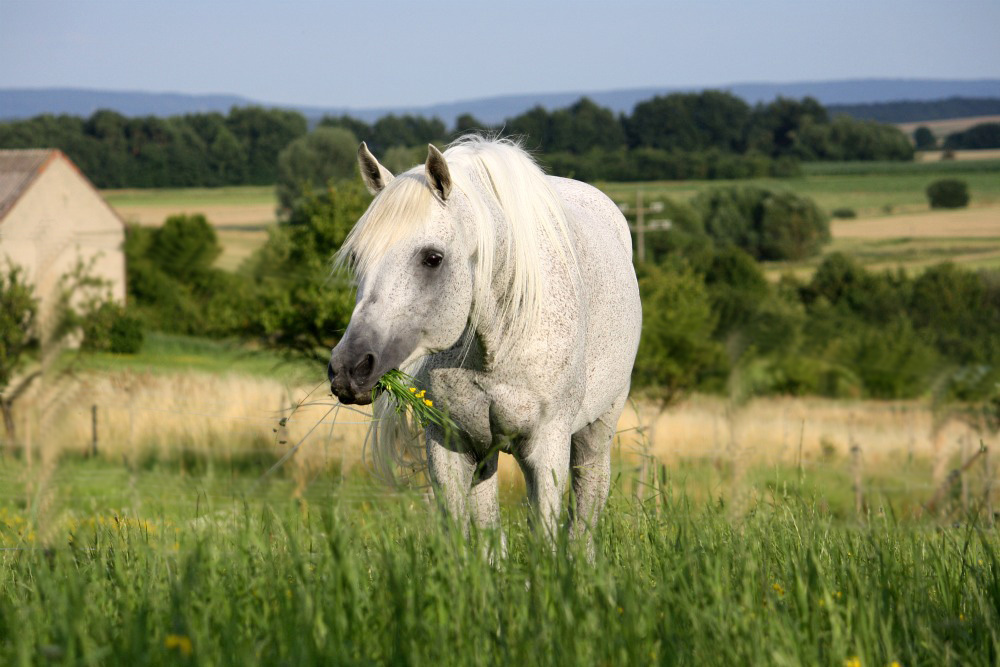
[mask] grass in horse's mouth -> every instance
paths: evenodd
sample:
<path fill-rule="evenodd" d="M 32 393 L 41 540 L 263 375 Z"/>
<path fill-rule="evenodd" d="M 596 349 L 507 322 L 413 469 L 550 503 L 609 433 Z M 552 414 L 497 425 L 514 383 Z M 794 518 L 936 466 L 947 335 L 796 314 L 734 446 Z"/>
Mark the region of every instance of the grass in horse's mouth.
<path fill-rule="evenodd" d="M 372 402 L 384 392 L 389 394 L 390 400 L 394 403 L 396 412 L 403 412 L 411 410 L 416 420 L 422 425 L 430 423 L 440 426 L 446 430 L 455 429 L 455 424 L 439 408 L 434 406 L 433 400 L 427 396 L 426 391 L 418 388 L 415 379 L 407 374 L 397 369 L 392 369 L 383 375 L 372 390 Z"/>

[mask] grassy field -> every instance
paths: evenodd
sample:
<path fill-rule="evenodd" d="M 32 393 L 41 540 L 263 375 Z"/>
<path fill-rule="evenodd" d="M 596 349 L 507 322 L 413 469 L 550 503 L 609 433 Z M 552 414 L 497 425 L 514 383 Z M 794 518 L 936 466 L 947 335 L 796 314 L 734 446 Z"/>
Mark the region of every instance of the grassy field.
<path fill-rule="evenodd" d="M 280 474 L 262 482 L 234 468 L 133 470 L 92 460 L 67 461 L 44 476 L 33 476 L 10 457 L 0 465 L 0 662 L 7 664 L 246 664 L 569 665 L 594 664 L 741 665 L 994 665 L 1000 655 L 1000 541 L 995 530 L 971 517 L 949 526 L 894 518 L 890 507 L 859 522 L 838 519 L 803 486 L 787 483 L 739 513 L 726 499 L 695 502 L 671 478 L 641 503 L 618 480 L 598 534 L 597 558 L 590 564 L 576 545 L 559 541 L 553 551 L 531 526 L 523 504 L 508 504 L 501 519 L 510 544 L 507 557 L 491 561 L 496 536 L 474 533 L 470 542 L 437 518 L 420 492 L 389 492 L 357 477 L 339 483 L 332 474 L 296 495 L 294 481 Z"/>
<path fill-rule="evenodd" d="M 75 362 L 75 371 L 25 397 L 33 426 L 19 425 L 31 444 L 5 450 L 0 458 L 0 664 L 420 664 L 918 665 L 991 665 L 1000 658 L 1000 535 L 992 523 L 994 468 L 976 465 L 931 512 L 926 508 L 946 474 L 974 451 L 979 437 L 957 422 L 932 434 L 932 416 L 924 404 L 777 399 L 755 400 L 738 409 L 719 398 L 696 397 L 661 415 L 641 403 L 625 413 L 614 458 L 612 498 L 598 533 L 597 559 L 591 564 L 574 543 L 550 546 L 533 530 L 520 475 L 504 455 L 500 483 L 508 556 L 494 560 L 496 535 L 473 534 L 469 542 L 443 521 L 422 489 L 394 490 L 374 481 L 360 463 L 366 418 L 351 412 L 331 413 L 324 394 L 322 364 L 290 364 L 270 354 L 186 337 L 152 335 L 139 356 L 89 355 Z M 98 407 L 99 453 L 89 456 L 93 404 Z M 864 498 L 858 514 L 853 483 L 858 478 Z M 298 454 L 267 474 L 300 441 Z"/>
<path fill-rule="evenodd" d="M 853 208 L 859 219 L 833 222 L 835 241 L 824 252 L 843 251 L 876 268 L 899 266 L 916 271 L 933 262 L 951 260 L 976 268 L 1000 267 L 1000 159 L 990 159 L 900 163 L 811 163 L 803 165 L 804 176 L 786 179 L 754 179 L 740 183 L 794 192 L 814 199 L 827 213 L 839 208 Z M 205 189 L 105 191 L 106 198 L 125 219 L 149 225 L 160 224 L 170 214 L 203 212 L 216 227 L 224 250 L 217 263 L 222 268 L 233 270 L 266 240 L 268 226 L 274 223 L 276 204 L 273 188 L 265 186 Z M 960 226 L 953 234 L 933 234 L 942 238 L 926 238 L 928 234 L 914 233 L 906 226 L 945 229 L 953 226 L 947 218 L 952 213 L 929 210 L 924 188 L 932 181 L 944 177 L 961 178 L 968 183 L 972 197 L 968 215 L 976 218 L 991 231 L 967 237 Z M 634 206 L 637 190 L 641 189 L 646 203 L 663 198 L 686 200 L 707 189 L 728 183 L 719 181 L 685 181 L 681 182 L 603 183 L 596 184 L 616 201 Z M 789 265 L 777 264 L 767 268 L 774 277 L 787 270 L 802 275 L 810 274 L 817 260 Z M 870 231 L 860 236 L 853 232 L 865 226 Z M 887 220 L 899 220 L 899 225 L 884 225 Z"/>
<path fill-rule="evenodd" d="M 791 191 L 811 198 L 827 212 L 844 207 L 853 209 L 861 219 L 910 212 L 925 212 L 929 210 L 925 189 L 932 180 L 947 177 L 960 178 L 968 183 L 971 195 L 971 206 L 993 207 L 1000 204 L 1000 160 L 986 160 L 976 162 L 914 163 L 814 163 L 804 165 L 804 176 L 795 178 L 779 179 L 770 178 L 739 181 L 739 184 L 754 185 L 771 189 Z M 682 181 L 678 182 L 616 183 L 597 183 L 614 201 L 634 204 L 637 189 L 642 189 L 645 203 L 664 197 L 686 200 L 707 189 L 732 182 L 708 181 Z"/>

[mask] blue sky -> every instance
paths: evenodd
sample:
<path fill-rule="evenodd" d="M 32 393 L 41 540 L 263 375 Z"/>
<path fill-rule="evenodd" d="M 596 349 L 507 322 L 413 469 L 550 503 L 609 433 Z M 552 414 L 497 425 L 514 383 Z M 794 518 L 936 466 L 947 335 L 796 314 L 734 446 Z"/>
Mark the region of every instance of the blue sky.
<path fill-rule="evenodd" d="M 509 0 L 452 2 L 375 0 L 361 2 L 225 0 L 0 0 L 0 87 L 73 87 L 194 93 L 233 93 L 272 103 L 354 107 L 416 105 L 511 93 L 599 90 L 647 86 L 716 86 L 741 82 L 781 82 L 878 77 L 1000 78 L 1000 0 L 881 0 L 855 1 L 772 0 L 659 2 L 623 0 L 561 2 Z"/>

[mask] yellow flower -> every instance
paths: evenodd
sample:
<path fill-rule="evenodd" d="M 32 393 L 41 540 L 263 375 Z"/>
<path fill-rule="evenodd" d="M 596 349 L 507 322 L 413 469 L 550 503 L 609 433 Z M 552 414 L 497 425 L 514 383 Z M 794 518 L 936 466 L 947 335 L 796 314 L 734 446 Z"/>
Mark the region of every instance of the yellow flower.
<path fill-rule="evenodd" d="M 901 663 L 897 660 L 893 660 L 889 665 L 889 667 L 902 667 Z"/>
<path fill-rule="evenodd" d="M 409 392 L 414 393 L 416 393 L 417 389 L 414 387 L 410 387 L 409 390 Z"/>
<path fill-rule="evenodd" d="M 856 656 L 849 658 L 844 661 L 844 667 L 861 667 L 862 665 L 860 658 Z"/>
<path fill-rule="evenodd" d="M 424 399 L 424 401 L 423 401 L 426 406 L 431 407 L 433 406 L 433 401 L 429 399 Z"/>
<path fill-rule="evenodd" d="M 165 647 L 168 649 L 177 649 L 185 656 L 190 656 L 192 652 L 192 642 L 187 636 L 183 635 L 170 634 L 165 637 Z"/>
<path fill-rule="evenodd" d="M 416 394 L 416 397 L 419 398 L 424 398 L 425 394 L 426 394 L 426 390 L 422 390 Z"/>
<path fill-rule="evenodd" d="M 783 596 L 785 592 L 785 591 L 782 586 L 778 583 L 774 583 L 772 587 L 772 588 L 779 596 Z"/>

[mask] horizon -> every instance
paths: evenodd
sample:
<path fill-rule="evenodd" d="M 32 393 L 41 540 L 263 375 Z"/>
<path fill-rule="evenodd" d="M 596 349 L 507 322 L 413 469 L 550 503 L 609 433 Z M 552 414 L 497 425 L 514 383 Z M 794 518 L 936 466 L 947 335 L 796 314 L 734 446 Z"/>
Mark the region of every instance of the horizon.
<path fill-rule="evenodd" d="M 233 95 L 271 105 L 337 108 L 420 107 L 494 97 L 617 91 L 648 88 L 722 89 L 743 83 L 777 84 L 882 79 L 1000 79 L 1000 43 L 991 34 L 1000 22 L 1000 4 L 975 0 L 952 3 L 893 0 L 865 3 L 850 1 L 832 7 L 768 0 L 748 6 L 732 1 L 656 3 L 632 0 L 613 6 L 596 2 L 534 4 L 516 0 L 498 17 L 488 7 L 445 2 L 416 7 L 396 0 L 373 7 L 335 7 L 307 0 L 275 7 L 259 0 L 237 5 L 227 0 L 207 4 L 150 2 L 137 5 L 110 0 L 85 3 L 9 0 L 4 6 L 0 42 L 0 88 L 77 90 L 192 95 Z"/>
<path fill-rule="evenodd" d="M 687 91 L 728 90 L 734 87 L 763 86 L 825 85 L 843 83 L 887 81 L 902 82 L 960 82 L 965 83 L 988 82 L 1000 82 L 1000 77 L 889 77 L 874 76 L 870 77 L 816 80 L 795 80 L 783 81 L 771 80 L 737 81 L 715 85 L 693 86 L 674 86 L 669 84 L 584 90 L 537 90 L 487 95 L 476 97 L 436 100 L 420 105 L 365 106 L 335 105 L 312 105 L 295 102 L 281 103 L 265 99 L 253 98 L 237 93 L 222 90 L 198 93 L 175 90 L 96 88 L 73 86 L 0 86 L 0 91 L 66 91 L 102 94 L 133 94 L 157 96 L 183 96 L 195 98 L 222 97 L 233 97 L 242 98 L 249 102 L 277 108 L 356 109 L 363 111 L 415 107 L 433 107 L 500 98 L 512 98 L 551 95 L 585 96 L 595 94 L 608 94 L 640 90 Z M 876 104 L 880 102 L 858 102 L 849 104 Z M 905 98 L 891 101 L 912 101 Z"/>

